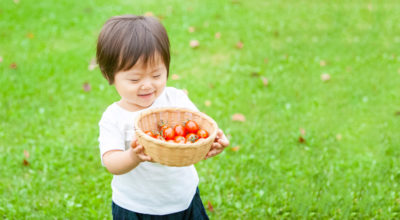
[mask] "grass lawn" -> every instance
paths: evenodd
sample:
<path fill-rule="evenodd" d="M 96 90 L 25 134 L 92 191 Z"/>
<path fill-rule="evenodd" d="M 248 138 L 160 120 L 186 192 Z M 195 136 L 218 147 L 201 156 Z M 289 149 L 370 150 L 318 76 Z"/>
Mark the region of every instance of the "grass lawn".
<path fill-rule="evenodd" d="M 0 219 L 111 219 L 111 175 L 101 166 L 98 145 L 98 122 L 104 109 L 120 97 L 102 76 L 98 68 L 92 70 L 88 68 L 95 55 L 96 38 L 103 23 L 112 15 L 152 13 L 161 18 L 170 36 L 172 53 L 171 74 L 168 85 L 187 90 L 190 97 L 200 110 L 214 118 L 222 129 L 230 136 L 231 146 L 214 158 L 196 164 L 200 179 L 199 186 L 204 204 L 211 219 L 297 219 L 400 218 L 400 4 L 397 0 L 379 1 L 287 1 L 226 0 L 152 1 L 48 1 L 2 0 L 0 7 Z M 233 121 L 232 114 L 243 114 L 245 121 Z M 199 40 L 199 48 L 190 48 L 190 40 Z"/>

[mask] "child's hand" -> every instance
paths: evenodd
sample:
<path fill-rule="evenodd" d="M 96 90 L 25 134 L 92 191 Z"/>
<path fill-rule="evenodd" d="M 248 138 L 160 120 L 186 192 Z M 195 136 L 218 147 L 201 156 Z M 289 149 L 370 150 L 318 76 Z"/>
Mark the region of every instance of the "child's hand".
<path fill-rule="evenodd" d="M 147 161 L 152 162 L 153 162 L 152 158 L 150 156 L 146 155 L 144 151 L 144 147 L 138 143 L 138 142 L 136 138 L 137 137 L 133 137 L 133 139 L 131 143 L 131 147 L 133 151 L 133 152 L 137 157 L 140 161 L 141 162 Z"/>
<path fill-rule="evenodd" d="M 212 145 L 210 150 L 207 154 L 205 158 L 206 159 L 217 155 L 223 151 L 225 147 L 226 147 L 229 145 L 229 141 L 221 129 L 219 129 L 217 133 L 216 137 L 213 144 Z"/>

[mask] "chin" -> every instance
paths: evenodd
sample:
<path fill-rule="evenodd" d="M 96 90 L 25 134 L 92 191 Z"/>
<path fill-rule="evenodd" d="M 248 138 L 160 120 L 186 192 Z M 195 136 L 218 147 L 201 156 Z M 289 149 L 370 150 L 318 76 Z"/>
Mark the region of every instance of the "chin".
<path fill-rule="evenodd" d="M 141 105 L 143 108 L 147 108 L 151 106 L 154 102 L 154 99 L 153 101 L 148 103 L 144 103 Z"/>

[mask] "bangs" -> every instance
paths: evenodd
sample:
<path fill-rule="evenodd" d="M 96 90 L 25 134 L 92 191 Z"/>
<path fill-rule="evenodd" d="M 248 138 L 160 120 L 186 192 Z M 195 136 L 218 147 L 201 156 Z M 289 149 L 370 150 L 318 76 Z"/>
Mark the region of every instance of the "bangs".
<path fill-rule="evenodd" d="M 139 59 L 146 65 L 150 65 L 154 64 L 156 55 L 158 54 L 162 56 L 162 49 L 157 47 L 157 39 L 155 39 L 154 35 L 147 30 L 143 25 L 139 25 L 142 27 L 133 27 L 133 29 L 128 36 L 120 40 L 124 41 L 122 43 L 123 46 L 119 55 L 118 61 L 117 71 L 125 71 L 130 69 L 137 63 Z"/>

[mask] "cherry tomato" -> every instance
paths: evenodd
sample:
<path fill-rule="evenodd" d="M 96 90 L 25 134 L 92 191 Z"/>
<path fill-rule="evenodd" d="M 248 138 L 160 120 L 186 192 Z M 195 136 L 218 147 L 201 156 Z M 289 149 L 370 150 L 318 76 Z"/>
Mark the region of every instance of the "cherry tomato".
<path fill-rule="evenodd" d="M 198 137 L 197 135 L 193 133 L 188 133 L 190 134 L 187 134 L 186 138 L 186 142 L 193 143 L 197 141 Z"/>
<path fill-rule="evenodd" d="M 207 138 L 208 136 L 208 132 L 207 131 L 203 129 L 199 129 L 197 133 L 198 137 L 201 138 Z"/>
<path fill-rule="evenodd" d="M 175 139 L 174 138 L 175 136 L 175 132 L 173 128 L 169 127 L 168 127 L 166 128 L 162 131 L 162 133 L 163 137 L 167 140 Z"/>
<path fill-rule="evenodd" d="M 185 128 L 188 133 L 192 133 L 196 134 L 199 129 L 199 128 L 198 124 L 194 121 L 192 120 L 188 120 L 185 125 Z"/>
<path fill-rule="evenodd" d="M 144 133 L 152 137 L 155 137 L 155 134 L 151 131 L 147 131 Z"/>
<path fill-rule="evenodd" d="M 159 131 L 161 135 L 162 133 L 163 135 L 163 131 L 170 126 L 166 125 L 162 125 L 164 126 L 161 126 Z"/>
<path fill-rule="evenodd" d="M 178 143 L 185 143 L 186 141 L 185 137 L 183 136 L 175 136 L 175 142 Z"/>
<path fill-rule="evenodd" d="M 185 136 L 186 134 L 186 130 L 184 126 L 182 125 L 177 125 L 174 127 L 175 135 L 178 136 Z"/>

